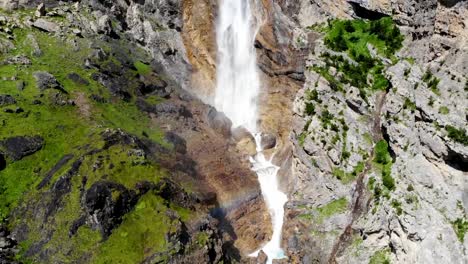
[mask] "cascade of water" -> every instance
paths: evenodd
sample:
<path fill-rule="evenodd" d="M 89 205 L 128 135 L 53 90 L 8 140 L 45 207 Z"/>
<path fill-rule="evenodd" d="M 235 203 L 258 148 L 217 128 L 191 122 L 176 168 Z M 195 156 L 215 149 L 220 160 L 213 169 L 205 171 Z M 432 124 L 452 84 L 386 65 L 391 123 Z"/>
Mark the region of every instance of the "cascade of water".
<path fill-rule="evenodd" d="M 217 76 L 217 83 L 215 99 L 215 107 L 226 114 L 232 121 L 233 127 L 242 126 L 254 135 L 257 147 L 257 154 L 251 158 L 252 169 L 257 174 L 261 189 L 272 219 L 273 229 L 272 239 L 261 249 L 267 254 L 269 264 L 274 259 L 284 258 L 284 253 L 280 246 L 284 212 L 284 206 L 288 197 L 278 189 L 277 173 L 280 167 L 275 166 L 271 161 L 266 159 L 261 148 L 261 133 L 257 132 L 258 106 L 257 100 L 260 90 L 260 82 L 256 62 L 256 56 L 254 45 L 256 31 L 250 6 L 249 0 L 221 0 L 218 20 L 216 37 L 218 49 Z M 257 256 L 259 250 L 250 255 Z"/>
<path fill-rule="evenodd" d="M 243 126 L 252 133 L 256 132 L 257 112 L 257 99 L 260 87 L 260 83 L 257 71 L 254 43 L 256 31 L 253 27 L 253 19 L 248 1 L 244 0 L 221 0 L 218 20 L 216 37 L 218 49 L 217 78 L 217 84 L 215 98 L 215 107 L 220 111 L 224 112 L 231 120 L 234 127 Z"/>

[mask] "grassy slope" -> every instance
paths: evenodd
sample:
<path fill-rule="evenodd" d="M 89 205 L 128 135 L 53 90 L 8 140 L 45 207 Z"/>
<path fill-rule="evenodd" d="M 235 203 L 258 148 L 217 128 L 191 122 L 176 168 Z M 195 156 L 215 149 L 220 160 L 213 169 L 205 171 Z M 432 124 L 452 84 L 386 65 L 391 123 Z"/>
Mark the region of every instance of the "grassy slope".
<path fill-rule="evenodd" d="M 69 43 L 37 30 L 16 29 L 14 43 L 16 48 L 9 53 L 0 55 L 0 60 L 19 54 L 28 56 L 32 62 L 31 66 L 8 65 L 0 65 L 0 78 L 15 76 L 26 83 L 24 90 L 18 91 L 15 81 L 0 81 L 0 94 L 9 94 L 15 97 L 18 106 L 24 109 L 24 114 L 5 114 L 4 109 L 12 106 L 0 107 L 0 139 L 20 135 L 42 135 L 46 143 L 42 150 L 17 162 L 8 162 L 7 168 L 0 173 L 0 220 L 4 222 L 15 208 L 29 201 L 41 198 L 41 193 L 34 189 L 46 173 L 66 154 L 74 154 L 75 158 L 83 155 L 87 148 L 81 147 L 88 145 L 94 148 L 101 148 L 103 143 L 98 134 L 108 128 L 119 128 L 125 131 L 139 136 L 145 133 L 153 141 L 164 144 L 160 130 L 152 124 L 146 114 L 141 113 L 132 102 L 126 102 L 112 97 L 107 90 L 90 77 L 96 70 L 83 68 L 84 59 L 90 53 L 88 40 L 76 38 L 78 51 Z M 161 198 L 153 193 L 146 194 L 139 202 L 134 211 L 125 216 L 123 223 L 117 228 L 107 241 L 102 241 L 100 234 L 84 226 L 79 229 L 77 235 L 70 238 L 68 232 L 70 225 L 80 214 L 80 195 L 81 177 L 73 177 L 72 182 L 72 190 L 64 199 L 62 208 L 44 228 L 30 215 L 20 220 L 27 223 L 31 235 L 22 244 L 24 250 L 41 240 L 41 231 L 48 228 L 54 230 L 51 240 L 44 247 L 55 252 L 54 261 L 65 262 L 85 258 L 92 263 L 134 263 L 142 260 L 152 253 L 168 250 L 164 236 L 175 224 L 163 213 L 171 207 L 183 217 L 188 217 L 191 213 L 187 210 L 163 203 Z M 78 174 L 88 176 L 87 187 L 103 177 L 122 184 L 129 188 L 134 188 L 136 183 L 142 179 L 157 182 L 164 174 L 157 164 L 141 162 L 141 158 L 128 155 L 129 147 L 117 145 L 101 153 L 86 157 Z M 48 90 L 41 92 L 36 86 L 32 73 L 36 71 L 47 71 L 55 76 L 69 94 L 70 99 L 76 100 L 79 94 L 84 95 L 85 103 L 89 109 L 89 114 L 83 114 L 78 106 L 56 106 L 48 98 L 56 92 Z M 32 56 L 33 49 L 27 38 L 28 33 L 34 35 L 43 53 L 40 57 Z M 68 73 L 77 73 L 88 81 L 90 85 L 79 85 L 67 78 Z M 150 73 L 151 69 L 146 65 L 136 61 L 134 75 Z M 101 171 L 93 171 L 92 167 L 100 155 L 107 156 Z M 97 103 L 88 98 L 92 94 L 99 94 L 111 103 Z M 70 168 L 71 161 L 54 175 L 52 182 Z M 14 227 L 18 219 L 11 218 L 9 222 L 10 227 Z M 36 98 L 43 103 L 39 105 L 31 104 Z M 109 165 L 110 161 L 116 166 L 110 170 Z"/>

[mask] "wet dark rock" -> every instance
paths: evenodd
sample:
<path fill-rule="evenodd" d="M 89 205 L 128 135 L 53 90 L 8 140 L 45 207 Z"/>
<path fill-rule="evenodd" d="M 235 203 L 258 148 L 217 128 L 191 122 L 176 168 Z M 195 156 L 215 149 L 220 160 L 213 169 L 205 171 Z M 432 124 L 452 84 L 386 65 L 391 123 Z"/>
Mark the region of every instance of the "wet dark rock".
<path fill-rule="evenodd" d="M 36 80 L 37 87 L 42 91 L 48 89 L 54 89 L 59 90 L 66 93 L 66 92 L 63 87 L 57 80 L 53 75 L 47 72 L 39 71 L 41 72 L 35 72 L 33 75 Z"/>
<path fill-rule="evenodd" d="M 193 115 L 188 108 L 183 105 L 182 104 L 179 110 L 179 115 L 180 117 L 189 118 L 193 118 Z"/>
<path fill-rule="evenodd" d="M 261 148 L 265 150 L 274 148 L 276 145 L 276 136 L 272 134 L 262 134 L 261 139 Z"/>
<path fill-rule="evenodd" d="M 89 81 L 88 81 L 79 75 L 80 74 L 75 73 L 71 73 L 66 76 L 75 83 L 77 84 L 86 86 L 89 85 Z"/>
<path fill-rule="evenodd" d="M 268 258 L 268 257 L 263 250 L 259 250 L 261 251 L 258 254 L 257 260 L 257 264 L 265 264 L 267 262 Z"/>
<path fill-rule="evenodd" d="M 210 127 L 219 133 L 228 138 L 231 134 L 231 130 L 232 124 L 231 120 L 228 119 L 224 113 L 220 112 L 218 112 L 215 108 L 211 107 L 210 108 L 207 114 L 208 125 L 209 123 Z"/>
<path fill-rule="evenodd" d="M 26 156 L 30 155 L 36 152 L 41 149 L 44 143 L 44 139 L 39 136 L 16 136 L 18 137 L 13 137 L 0 141 L 0 148 L 5 155 L 12 160 L 15 161 L 19 160 Z"/>
<path fill-rule="evenodd" d="M 16 103 L 16 101 L 14 97 L 10 95 L 0 95 L 0 106 L 4 106 L 14 104 Z"/>
<path fill-rule="evenodd" d="M 47 185 L 50 181 L 54 174 L 59 170 L 73 158 L 74 156 L 73 154 L 69 154 L 64 156 L 63 156 L 45 176 L 43 180 L 41 181 L 37 187 L 37 189 L 41 189 Z"/>
<path fill-rule="evenodd" d="M 150 140 L 143 138 L 139 138 L 135 136 L 126 133 L 121 130 L 116 130 L 108 129 L 101 134 L 102 138 L 105 142 L 103 149 L 107 149 L 113 146 L 118 144 L 125 145 L 135 145 L 139 149 L 143 150 L 147 157 L 155 157 L 160 155 L 158 154 L 167 154 L 170 152 L 160 145 L 155 143 Z"/>
<path fill-rule="evenodd" d="M 176 134 L 172 132 L 166 132 L 165 136 L 165 140 L 171 143 L 174 147 L 175 151 L 181 153 L 181 154 L 185 154 L 187 153 L 186 142 L 183 138 Z"/>
<path fill-rule="evenodd" d="M 165 102 L 155 105 L 149 103 L 140 97 L 138 100 L 137 98 L 136 104 L 140 111 L 142 111 L 156 114 L 160 115 L 167 114 L 175 114 L 179 112 L 179 106 L 173 103 L 169 102 Z"/>
<path fill-rule="evenodd" d="M 92 78 L 108 89 L 112 94 L 126 101 L 131 101 L 129 100 L 133 97 L 127 89 L 128 80 L 125 77 L 121 76 L 115 76 L 111 78 L 111 77 L 105 74 L 100 73 L 96 73 L 92 75 Z"/>
<path fill-rule="evenodd" d="M 163 80 L 159 79 L 155 79 L 149 84 L 144 84 L 140 86 L 139 90 L 142 95 L 153 94 L 165 98 L 169 98 L 171 93 L 170 89 L 167 89 L 167 83 Z"/>
<path fill-rule="evenodd" d="M 83 206 L 87 216 L 87 222 L 92 228 L 96 228 L 100 230 L 104 239 L 105 239 L 110 235 L 112 230 L 120 224 L 124 215 L 133 209 L 138 200 L 137 195 L 135 191 L 126 189 L 123 185 L 107 181 L 100 181 L 93 184 L 85 193 Z"/>
<path fill-rule="evenodd" d="M 156 189 L 159 195 L 164 199 L 172 202 L 180 206 L 193 209 L 196 201 L 195 197 L 185 192 L 184 189 L 169 179 L 163 178 L 156 184 Z"/>

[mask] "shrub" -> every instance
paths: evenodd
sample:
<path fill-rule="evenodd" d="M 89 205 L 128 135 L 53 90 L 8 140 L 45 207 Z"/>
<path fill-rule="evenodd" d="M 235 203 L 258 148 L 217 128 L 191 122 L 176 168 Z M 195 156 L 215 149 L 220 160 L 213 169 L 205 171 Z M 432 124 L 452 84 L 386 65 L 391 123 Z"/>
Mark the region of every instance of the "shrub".
<path fill-rule="evenodd" d="M 445 127 L 448 133 L 448 137 L 455 141 L 464 145 L 468 145 L 468 136 L 465 129 L 458 129 L 452 126 L 448 125 Z"/>
<path fill-rule="evenodd" d="M 391 157 L 388 150 L 388 144 L 385 140 L 381 140 L 376 144 L 375 149 L 375 162 L 385 165 L 391 162 Z"/>
<path fill-rule="evenodd" d="M 397 214 L 397 215 L 401 215 L 403 211 L 401 207 L 402 204 L 400 204 L 402 203 L 396 200 L 394 198 L 391 203 L 391 206 L 396 210 Z"/>
<path fill-rule="evenodd" d="M 447 107 L 443 106 L 439 108 L 439 113 L 445 115 L 449 114 L 449 109 Z"/>
<path fill-rule="evenodd" d="M 310 116 L 311 115 L 315 114 L 315 108 L 314 104 L 309 102 L 310 103 L 306 103 L 306 106 L 305 110 L 306 114 Z"/>
<path fill-rule="evenodd" d="M 453 224 L 453 226 L 454 230 L 457 235 L 458 239 L 463 243 L 464 241 L 465 235 L 468 230 L 468 221 L 464 219 L 460 218 L 459 218 L 451 224 Z"/>
<path fill-rule="evenodd" d="M 391 164 L 387 165 L 385 165 L 382 171 L 382 182 L 385 187 L 389 190 L 394 190 L 395 188 L 395 182 L 392 176 L 391 175 Z"/>

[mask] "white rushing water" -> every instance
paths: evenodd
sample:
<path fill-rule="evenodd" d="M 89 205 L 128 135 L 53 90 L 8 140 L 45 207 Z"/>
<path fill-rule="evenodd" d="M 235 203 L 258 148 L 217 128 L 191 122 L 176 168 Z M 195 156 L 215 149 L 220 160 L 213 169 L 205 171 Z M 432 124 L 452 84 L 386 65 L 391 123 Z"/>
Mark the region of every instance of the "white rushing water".
<path fill-rule="evenodd" d="M 218 60 L 217 67 L 217 85 L 215 97 L 215 107 L 220 111 L 225 113 L 231 120 L 234 127 L 243 126 L 253 133 L 256 132 L 257 112 L 257 100 L 260 88 L 260 80 L 257 72 L 256 59 L 256 54 L 254 48 L 254 43 L 256 30 L 253 26 L 253 18 L 248 0 L 221 0 L 218 20 L 216 37 L 218 50 L 217 51 Z"/>
<path fill-rule="evenodd" d="M 284 253 L 281 247 L 281 236 L 284 213 L 284 205 L 287 200 L 287 196 L 279 190 L 277 175 L 279 168 L 264 156 L 261 146 L 261 133 L 257 130 L 258 108 L 258 98 L 260 90 L 260 81 L 257 69 L 254 42 L 257 31 L 251 11 L 249 0 L 221 0 L 216 35 L 218 50 L 217 77 L 217 83 L 215 99 L 215 107 L 231 119 L 234 127 L 243 126 L 254 135 L 257 147 L 257 154 L 251 158 L 252 170 L 256 172 L 262 192 L 271 216 L 273 227 L 272 239 L 260 249 L 268 255 L 268 264 L 274 259 L 284 258 Z M 259 250 L 250 255 L 257 257 Z"/>

